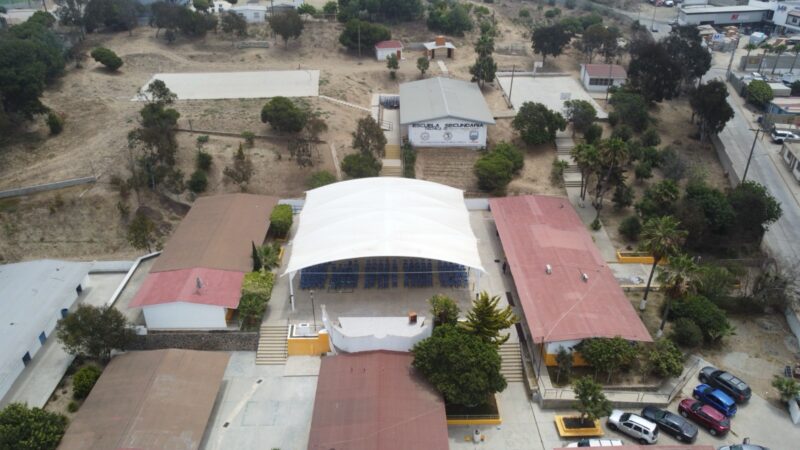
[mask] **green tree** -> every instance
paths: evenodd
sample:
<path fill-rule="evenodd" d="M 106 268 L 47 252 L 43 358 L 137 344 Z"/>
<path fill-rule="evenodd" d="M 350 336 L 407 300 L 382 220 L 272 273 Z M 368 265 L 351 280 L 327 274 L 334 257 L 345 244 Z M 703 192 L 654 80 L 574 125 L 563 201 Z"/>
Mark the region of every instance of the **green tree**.
<path fill-rule="evenodd" d="M 323 12 L 326 16 L 335 15 L 337 14 L 338 7 L 338 3 L 335 1 L 331 0 L 327 2 L 326 2 L 323 7 Z"/>
<path fill-rule="evenodd" d="M 490 82 L 494 80 L 497 69 L 497 65 L 492 56 L 486 55 L 479 55 L 476 60 L 474 65 L 470 66 L 469 71 L 472 76 L 472 82 L 477 81 L 482 88 L 488 80 Z"/>
<path fill-rule="evenodd" d="M 142 167 L 144 180 L 149 187 L 153 189 L 173 172 L 176 161 L 177 141 L 175 137 L 175 130 L 180 114 L 173 108 L 169 107 L 177 98 L 175 94 L 171 92 L 162 80 L 153 80 L 146 89 L 138 91 L 138 97 L 146 101 L 140 112 L 139 126 L 130 132 L 128 136 L 129 149 L 139 151 L 138 165 Z"/>
<path fill-rule="evenodd" d="M 571 34 L 560 24 L 556 24 L 548 26 L 540 27 L 535 29 L 532 34 L 532 40 L 534 53 L 543 55 L 543 64 L 549 54 L 555 58 L 562 54 L 565 47 L 569 42 L 571 38 Z"/>
<path fill-rule="evenodd" d="M 662 267 L 658 277 L 659 282 L 667 300 L 664 309 L 662 320 L 659 329 L 657 333 L 657 337 L 661 337 L 668 317 L 671 305 L 674 300 L 681 299 L 691 293 L 696 291 L 696 278 L 698 274 L 698 268 L 693 258 L 685 254 L 680 253 L 669 257 L 666 265 Z"/>
<path fill-rule="evenodd" d="M 599 166 L 594 170 L 595 174 L 595 187 L 594 198 L 592 203 L 597 212 L 594 220 L 599 223 L 599 215 L 603 205 L 603 200 L 606 193 L 612 187 L 617 186 L 620 182 L 624 182 L 623 167 L 628 158 L 628 148 L 622 140 L 613 138 L 607 140 L 603 140 L 598 143 L 597 147 L 599 155 Z"/>
<path fill-rule="evenodd" d="M 434 2 L 429 5 L 428 12 L 427 25 L 430 30 L 454 36 L 463 36 L 465 32 L 471 31 L 473 27 L 473 23 L 466 5 L 455 2 Z"/>
<path fill-rule="evenodd" d="M 417 69 L 421 71 L 421 76 L 424 77 L 426 71 L 429 69 L 430 63 L 428 58 L 424 56 L 417 58 Z"/>
<path fill-rule="evenodd" d="M 234 153 L 232 166 L 228 166 L 223 169 L 223 175 L 232 181 L 238 184 L 243 190 L 255 171 L 252 161 L 249 156 L 245 154 L 242 145 L 240 144 L 236 152 Z"/>
<path fill-rule="evenodd" d="M 395 80 L 396 76 L 396 72 L 399 68 L 399 64 L 397 56 L 394 54 L 390 54 L 386 59 L 387 65 L 388 70 L 389 68 L 390 74 L 390 78 Z"/>
<path fill-rule="evenodd" d="M 11 403 L 0 411 L 0 450 L 55 450 L 58 446 L 61 439 L 66 430 L 68 421 L 65 416 L 36 407 L 31 408 L 22 403 Z"/>
<path fill-rule="evenodd" d="M 665 339 L 658 339 L 647 352 L 647 365 L 653 373 L 660 377 L 677 377 L 682 374 L 684 366 L 684 355 L 675 345 L 672 341 Z"/>
<path fill-rule="evenodd" d="M 575 407 L 581 414 L 581 419 L 583 423 L 589 426 L 594 425 L 594 421 L 611 413 L 612 406 L 603 393 L 601 385 L 587 376 L 576 380 L 573 386 L 575 395 L 577 399 Z"/>
<path fill-rule="evenodd" d="M 95 365 L 91 364 L 81 368 L 74 374 L 72 379 L 73 383 L 73 398 L 80 400 L 86 398 L 89 394 L 102 373 L 101 369 Z"/>
<path fill-rule="evenodd" d="M 626 89 L 615 89 L 611 95 L 609 102 L 614 108 L 614 112 L 618 116 L 620 121 L 630 126 L 636 131 L 640 132 L 647 128 L 652 120 L 649 115 L 647 102 L 643 96 L 635 92 L 632 92 Z"/>
<path fill-rule="evenodd" d="M 253 266 L 252 271 L 257 272 L 261 270 L 263 266 L 260 253 L 256 246 L 254 242 L 251 241 L 252 248 L 251 255 L 252 262 Z"/>
<path fill-rule="evenodd" d="M 763 185 L 753 181 L 744 181 L 729 192 L 728 197 L 731 206 L 736 213 L 736 232 L 745 239 L 751 239 L 759 242 L 770 225 L 778 220 L 782 215 L 781 205 L 769 192 Z"/>
<path fill-rule="evenodd" d="M 307 3 L 303 3 L 298 7 L 297 8 L 297 12 L 300 14 L 307 14 L 313 16 L 317 15 L 317 11 L 314 6 Z"/>
<path fill-rule="evenodd" d="M 690 295 L 689 297 L 673 303 L 671 317 L 674 321 L 683 318 L 687 318 L 695 322 L 703 334 L 704 340 L 709 343 L 717 342 L 726 337 L 735 333 L 735 328 L 730 324 L 724 311 L 705 297 L 694 295 Z"/>
<path fill-rule="evenodd" d="M 631 241 L 635 241 L 638 239 L 642 229 L 642 225 L 639 219 L 635 214 L 624 219 L 620 224 L 619 229 L 619 233 L 627 239 Z"/>
<path fill-rule="evenodd" d="M 309 178 L 307 182 L 307 186 L 309 189 L 313 189 L 337 182 L 337 180 L 335 176 L 329 172 L 324 170 L 313 172 Z"/>
<path fill-rule="evenodd" d="M 244 278 L 241 297 L 237 310 L 242 330 L 250 330 L 257 329 L 261 323 L 263 315 L 266 310 L 267 304 L 271 297 L 272 289 L 274 285 L 274 274 L 268 271 L 260 270 L 261 271 L 247 273 Z"/>
<path fill-rule="evenodd" d="M 597 120 L 597 111 L 588 101 L 582 100 L 569 100 L 564 102 L 565 116 L 566 120 L 572 123 L 573 127 L 573 137 L 575 132 L 586 133 L 591 125 Z"/>
<path fill-rule="evenodd" d="M 192 0 L 192 5 L 196 10 L 204 12 L 208 12 L 209 6 L 210 8 L 209 0 Z"/>
<path fill-rule="evenodd" d="M 500 194 L 504 193 L 506 187 L 513 177 L 515 173 L 519 172 L 523 166 L 524 160 L 522 153 L 514 145 L 502 142 L 480 157 L 476 162 L 473 169 L 478 181 L 478 185 L 481 190 L 496 194 Z"/>
<path fill-rule="evenodd" d="M 444 397 L 448 403 L 469 406 L 485 404 L 489 396 L 506 388 L 507 383 L 500 371 L 501 359 L 495 346 L 457 326 L 443 325 L 434 328 L 432 336 L 416 344 L 411 351 L 414 356 L 413 365 Z"/>
<path fill-rule="evenodd" d="M 643 311 L 646 309 L 647 302 L 652 280 L 657 266 L 664 258 L 668 258 L 678 253 L 682 246 L 686 236 L 686 232 L 680 229 L 680 224 L 678 220 L 671 216 L 664 216 L 648 219 L 644 225 L 640 237 L 640 242 L 639 247 L 653 256 L 653 261 L 642 301 L 640 302 L 639 309 Z"/>
<path fill-rule="evenodd" d="M 117 56 L 114 52 L 106 48 L 102 47 L 98 47 L 93 49 L 91 53 L 92 58 L 103 65 L 108 69 L 113 72 L 118 70 L 123 64 L 122 59 Z"/>
<path fill-rule="evenodd" d="M 385 148 L 387 140 L 382 129 L 375 119 L 370 116 L 366 116 L 358 120 L 356 130 L 353 134 L 352 147 L 361 153 L 366 155 L 370 155 L 376 158 L 383 158 L 385 154 Z"/>
<path fill-rule="evenodd" d="M 339 42 L 351 51 L 358 51 L 360 55 L 363 50 L 371 51 L 378 42 L 391 39 L 391 32 L 384 26 L 354 19 L 348 21 L 339 38 Z"/>
<path fill-rule="evenodd" d="M 477 41 L 476 41 L 474 49 L 478 57 L 485 56 L 491 56 L 494 51 L 494 38 L 488 33 L 482 33 Z"/>
<path fill-rule="evenodd" d="M 501 335 L 500 331 L 508 328 L 514 325 L 518 320 L 510 305 L 502 309 L 497 306 L 501 298 L 497 296 L 490 297 L 486 291 L 482 291 L 472 305 L 471 310 L 467 313 L 466 320 L 463 324 L 464 328 L 470 333 L 478 336 L 485 341 L 493 344 L 499 347 L 509 339 L 509 334 Z"/>
<path fill-rule="evenodd" d="M 144 8 L 134 0 L 89 0 L 84 13 L 84 18 L 86 30 L 91 33 L 97 29 L 104 27 L 106 30 L 117 31 L 131 31 L 138 26 L 138 20 L 139 14 Z"/>
<path fill-rule="evenodd" d="M 247 35 L 247 23 L 244 17 L 231 11 L 226 11 L 221 14 L 220 25 L 221 30 L 226 34 L 232 34 L 241 37 Z"/>
<path fill-rule="evenodd" d="M 734 115 L 734 111 L 727 101 L 728 93 L 725 83 L 717 80 L 712 80 L 705 84 L 700 85 L 697 89 L 693 90 L 689 99 L 693 114 L 698 116 L 700 120 L 699 125 L 701 140 L 706 140 L 708 136 L 717 134 L 724 129 L 725 125 Z"/>
<path fill-rule="evenodd" d="M 272 128 L 279 132 L 298 133 L 304 128 L 308 119 L 308 113 L 305 109 L 298 107 L 290 98 L 278 96 L 270 99 L 263 107 L 261 113 L 261 122 L 270 124 Z"/>
<path fill-rule="evenodd" d="M 342 161 L 342 170 L 351 178 L 360 178 L 375 177 L 379 175 L 382 167 L 382 162 L 376 158 L 371 154 L 359 153 L 347 155 Z"/>
<path fill-rule="evenodd" d="M 670 339 L 682 346 L 690 348 L 694 348 L 703 343 L 703 333 L 699 326 L 690 318 L 683 317 L 676 320 L 673 324 Z"/>
<path fill-rule="evenodd" d="M 187 184 L 189 189 L 190 190 L 195 193 L 200 193 L 205 192 L 208 186 L 208 176 L 206 171 L 200 170 L 195 170 L 191 175 L 189 180 Z"/>
<path fill-rule="evenodd" d="M 297 39 L 302 33 L 304 27 L 304 23 L 297 11 L 291 9 L 281 13 L 272 15 L 268 18 L 268 22 L 271 29 L 283 39 L 286 48 L 288 46 L 288 39 Z"/>
<path fill-rule="evenodd" d="M 632 48 L 631 53 L 631 60 L 628 71 L 628 79 L 632 87 L 638 90 L 647 102 L 660 102 L 665 99 L 669 100 L 678 95 L 678 91 L 682 78 L 682 68 L 680 64 L 661 43 L 647 42 Z"/>
<path fill-rule="evenodd" d="M 44 49 L 43 45 L 32 41 L 7 37 L 2 37 L 0 41 L 0 67 L 4 67 L 0 74 L 0 106 L 0 110 L 12 118 L 17 115 L 30 121 L 35 115 L 44 113 L 49 110 L 39 100 L 44 91 L 47 74 L 46 66 L 41 56 Z"/>
<path fill-rule="evenodd" d="M 290 205 L 282 204 L 274 207 L 270 217 L 270 230 L 275 236 L 283 238 L 283 237 L 287 237 L 293 223 L 293 211 Z"/>
<path fill-rule="evenodd" d="M 573 365 L 573 357 L 572 353 L 568 351 L 563 347 L 559 347 L 559 351 L 556 355 L 557 371 L 556 384 L 558 384 L 560 380 L 560 376 L 562 372 L 566 373 L 568 378 L 570 376 Z"/>
<path fill-rule="evenodd" d="M 63 25 L 73 26 L 79 29 L 82 40 L 85 36 L 84 17 L 84 12 L 87 6 L 88 0 L 62 0 L 59 5 L 59 7 L 56 11 L 56 14 Z"/>
<path fill-rule="evenodd" d="M 614 372 L 622 368 L 629 367 L 639 354 L 639 350 L 637 346 L 618 336 L 613 338 L 595 338 L 582 341 L 579 347 L 579 352 L 590 365 L 594 368 L 596 372 L 606 372 L 608 376 L 606 380 L 610 381 Z"/>
<path fill-rule="evenodd" d="M 760 108 L 765 108 L 773 98 L 773 92 L 767 82 L 760 80 L 753 80 L 747 85 L 746 92 L 748 102 Z"/>
<path fill-rule="evenodd" d="M 146 250 L 150 253 L 156 240 L 156 231 L 155 224 L 145 215 L 141 212 L 137 212 L 128 227 L 127 234 L 127 239 L 131 246 L 139 250 Z"/>
<path fill-rule="evenodd" d="M 512 127 L 517 131 L 524 142 L 529 145 L 538 145 L 555 141 L 556 131 L 566 129 L 566 121 L 561 114 L 550 110 L 544 105 L 540 103 L 524 102 L 512 122 Z"/>
<path fill-rule="evenodd" d="M 585 201 L 586 194 L 588 190 L 590 176 L 591 177 L 599 167 L 600 155 L 596 147 L 590 144 L 578 144 L 570 151 L 571 155 L 579 169 L 581 176 L 580 197 L 581 201 Z"/>
<path fill-rule="evenodd" d="M 442 294 L 436 294 L 429 299 L 429 303 L 431 308 L 431 312 L 435 326 L 444 325 L 457 325 L 460 312 L 458 304 L 450 297 Z"/>
<path fill-rule="evenodd" d="M 49 111 L 47 114 L 46 124 L 47 123 L 51 135 L 56 135 L 60 134 L 63 130 L 64 125 L 64 121 L 63 117 L 59 114 L 53 111 Z"/>
<path fill-rule="evenodd" d="M 675 204 L 679 198 L 679 189 L 677 184 L 668 178 L 658 183 L 650 186 L 646 189 L 642 198 L 636 204 L 636 210 L 645 221 L 654 217 L 661 217 L 667 215 L 671 215 L 675 213 Z"/>
<path fill-rule="evenodd" d="M 110 361 L 112 350 L 125 350 L 135 337 L 131 325 L 122 313 L 115 308 L 107 306 L 99 307 L 81 304 L 76 310 L 58 321 L 56 328 L 56 335 L 66 352 L 72 355 L 80 355 L 104 362 Z"/>
<path fill-rule="evenodd" d="M 771 384 L 778 392 L 780 397 L 781 402 L 786 403 L 793 400 L 800 395 L 800 384 L 796 380 L 778 375 L 774 375 Z"/>
<path fill-rule="evenodd" d="M 607 40 L 608 28 L 601 23 L 594 24 L 583 30 L 580 42 L 580 48 L 587 56 L 589 64 L 592 62 L 595 52 L 600 52 Z"/>

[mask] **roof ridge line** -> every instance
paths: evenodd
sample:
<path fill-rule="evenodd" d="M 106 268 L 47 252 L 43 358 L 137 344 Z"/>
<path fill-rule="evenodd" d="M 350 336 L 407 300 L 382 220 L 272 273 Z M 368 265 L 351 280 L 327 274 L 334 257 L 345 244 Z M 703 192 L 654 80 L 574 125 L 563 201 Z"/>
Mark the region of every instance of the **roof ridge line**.
<path fill-rule="evenodd" d="M 444 106 L 447 116 L 452 116 L 451 109 L 450 111 L 448 100 L 447 102 L 447 97 L 444 91 L 444 87 L 442 83 L 442 77 L 437 77 L 437 82 L 439 86 L 439 91 L 443 101 Z"/>

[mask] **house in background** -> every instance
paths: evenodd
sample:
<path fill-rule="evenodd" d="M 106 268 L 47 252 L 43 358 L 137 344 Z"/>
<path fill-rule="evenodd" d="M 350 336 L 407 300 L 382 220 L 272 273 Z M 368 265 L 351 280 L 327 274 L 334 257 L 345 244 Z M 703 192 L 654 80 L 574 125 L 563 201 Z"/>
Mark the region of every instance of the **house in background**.
<path fill-rule="evenodd" d="M 258 23 L 265 22 L 268 15 L 268 6 L 256 4 L 245 4 L 247 5 L 235 6 L 229 10 L 243 17 L 247 23 Z"/>
<path fill-rule="evenodd" d="M 419 147 L 457 147 L 478 149 L 486 146 L 488 125 L 495 125 L 493 116 L 477 84 L 465 81 L 447 78 L 435 77 L 401 84 L 399 97 L 400 115 L 400 123 L 412 146 Z"/>
<path fill-rule="evenodd" d="M 54 260 L 38 260 L 11 264 L 0 265 L 0 337 L 0 401 L 7 394 L 16 380 L 46 342 L 50 338 L 58 320 L 67 315 L 69 310 L 88 283 L 90 269 L 93 263 L 70 262 Z"/>
<path fill-rule="evenodd" d="M 429 59 L 444 58 L 454 58 L 454 50 L 457 48 L 450 42 L 445 40 L 445 36 L 437 36 L 434 41 L 425 43 L 423 44 L 426 50 L 426 55 Z"/>
<path fill-rule="evenodd" d="M 581 72 L 580 74 L 582 83 L 585 89 L 590 92 L 606 92 L 610 86 L 618 87 L 624 84 L 627 78 L 627 74 L 625 70 L 622 66 L 614 64 L 581 64 Z"/>
<path fill-rule="evenodd" d="M 401 42 L 397 40 L 389 40 L 378 42 L 375 46 L 376 58 L 380 61 L 386 60 L 390 55 L 394 54 L 398 60 L 402 59 L 403 46 Z"/>
<path fill-rule="evenodd" d="M 129 307 L 142 308 L 147 327 L 153 329 L 224 329 L 238 307 L 244 275 L 252 270 L 252 245 L 261 246 L 268 232 L 270 214 L 278 198 L 248 194 L 227 194 L 198 199 L 170 238 L 161 254 L 157 259 Z"/>
<path fill-rule="evenodd" d="M 795 179 L 800 183 L 800 144 L 793 142 L 784 142 L 780 153 L 783 160 L 789 170 Z"/>

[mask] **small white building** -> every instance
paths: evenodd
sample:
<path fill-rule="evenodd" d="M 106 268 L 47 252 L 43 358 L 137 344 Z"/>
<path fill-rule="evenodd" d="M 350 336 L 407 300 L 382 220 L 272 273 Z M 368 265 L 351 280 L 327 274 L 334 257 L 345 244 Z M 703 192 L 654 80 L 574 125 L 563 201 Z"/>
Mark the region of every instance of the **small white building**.
<path fill-rule="evenodd" d="M 17 378 L 51 336 L 58 320 L 66 315 L 88 283 L 88 274 L 93 263 L 84 263 L 53 260 L 37 260 L 19 263 L 0 265 L 0 401 L 5 397 Z"/>
<path fill-rule="evenodd" d="M 781 154 L 782 158 L 787 167 L 795 179 L 800 183 L 800 147 L 797 143 L 791 142 L 792 143 L 787 142 L 782 145 Z"/>
<path fill-rule="evenodd" d="M 581 70 L 580 74 L 582 83 L 585 89 L 590 92 L 604 92 L 608 90 L 609 86 L 621 86 L 627 80 L 627 74 L 625 70 L 622 66 L 613 64 L 581 64 Z"/>
<path fill-rule="evenodd" d="M 245 19 L 247 23 L 260 23 L 265 21 L 268 15 L 267 11 L 268 7 L 264 5 L 252 4 L 245 5 L 232 7 L 230 11 L 240 15 Z"/>
<path fill-rule="evenodd" d="M 492 114 L 477 84 L 449 78 L 437 77 L 400 84 L 400 123 L 412 146 L 419 147 L 461 147 L 478 149 L 486 146 L 487 138 L 487 126 L 495 124 Z"/>
<path fill-rule="evenodd" d="M 396 40 L 388 40 L 379 42 L 375 45 L 375 49 L 376 55 L 377 60 L 382 61 L 386 60 L 390 55 L 394 54 L 398 60 L 402 60 L 402 52 L 404 47 L 400 41 Z"/>

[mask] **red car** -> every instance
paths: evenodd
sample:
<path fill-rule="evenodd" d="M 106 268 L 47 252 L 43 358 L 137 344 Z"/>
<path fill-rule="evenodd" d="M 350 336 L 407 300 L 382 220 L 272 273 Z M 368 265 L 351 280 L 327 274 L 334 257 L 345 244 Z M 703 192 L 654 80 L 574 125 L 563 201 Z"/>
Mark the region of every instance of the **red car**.
<path fill-rule="evenodd" d="M 707 429 L 712 436 L 725 435 L 730 429 L 730 422 L 729 418 L 711 406 L 693 399 L 685 399 L 680 402 L 678 409 L 679 413 L 684 417 L 694 421 L 702 427 Z"/>

